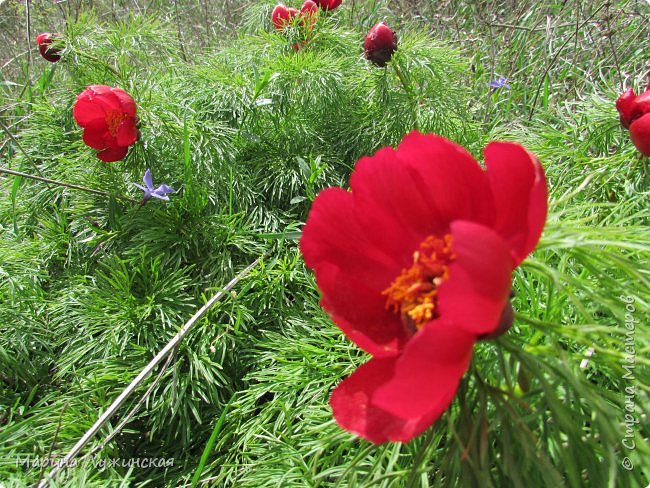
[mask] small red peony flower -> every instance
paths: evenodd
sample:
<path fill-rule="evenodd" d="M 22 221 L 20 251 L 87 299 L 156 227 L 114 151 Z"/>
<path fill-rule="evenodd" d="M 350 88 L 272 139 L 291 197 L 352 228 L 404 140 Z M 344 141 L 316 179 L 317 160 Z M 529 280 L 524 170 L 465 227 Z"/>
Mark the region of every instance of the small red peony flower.
<path fill-rule="evenodd" d="M 383 68 L 391 58 L 392 54 L 397 50 L 397 39 L 395 34 L 383 21 L 378 23 L 371 29 L 366 37 L 364 44 L 364 49 L 366 58 Z"/>
<path fill-rule="evenodd" d="M 48 61 L 53 62 L 57 62 L 61 57 L 60 53 L 62 49 L 55 47 L 50 46 L 59 38 L 55 34 L 49 33 L 42 33 L 37 36 L 36 40 L 41 56 Z"/>
<path fill-rule="evenodd" d="M 314 0 L 315 2 L 321 9 L 326 10 L 333 10 L 342 4 L 342 0 Z"/>
<path fill-rule="evenodd" d="M 285 6 L 284 4 L 280 3 L 274 7 L 271 17 L 273 24 L 278 31 L 284 31 L 287 26 L 292 26 L 297 18 L 301 31 L 302 38 L 299 43 L 294 43 L 292 47 L 296 50 L 307 44 L 311 36 L 313 27 L 316 21 L 318 7 L 314 1 L 310 0 L 306 0 L 303 4 L 300 11 L 294 8 Z"/>
<path fill-rule="evenodd" d="M 620 96 L 616 103 L 616 107 L 619 113 L 621 125 L 630 130 L 630 139 L 639 151 L 646 156 L 650 156 L 650 83 L 645 92 L 637 96 L 632 89 L 629 89 Z"/>
<path fill-rule="evenodd" d="M 463 148 L 440 137 L 413 132 L 406 136 L 397 149 L 385 148 L 358 161 L 350 181 L 351 191 L 332 187 L 321 192 L 314 201 L 299 244 L 306 263 L 314 272 L 322 297 L 321 305 L 349 338 L 373 357 L 335 388 L 330 401 L 338 425 L 373 442 L 408 441 L 429 427 L 448 407 L 469 364 L 476 340 L 493 334 L 509 320 L 510 309 L 511 273 L 537 244 L 547 215 L 547 189 L 544 171 L 536 158 L 517 143 L 491 142 L 485 150 L 486 171 Z"/>
<path fill-rule="evenodd" d="M 314 1 L 310 0 L 306 0 L 303 4 L 301 8 L 300 13 L 301 21 L 300 19 L 301 26 L 307 30 L 308 37 L 311 35 L 312 29 L 316 21 L 318 12 L 318 6 Z"/>
<path fill-rule="evenodd" d="M 136 105 L 132 97 L 122 89 L 103 85 L 91 85 L 78 96 L 72 112 L 76 121 L 84 130 L 83 135 L 84 143 L 94 149 L 100 150 L 97 157 L 105 162 L 114 162 L 122 159 L 128 153 L 128 146 L 134 144 L 138 137 L 138 131 L 136 127 Z"/>
<path fill-rule="evenodd" d="M 282 31 L 286 26 L 291 24 L 294 17 L 298 14 L 298 10 L 292 7 L 288 7 L 281 3 L 277 4 L 272 11 L 272 22 L 277 30 Z"/>

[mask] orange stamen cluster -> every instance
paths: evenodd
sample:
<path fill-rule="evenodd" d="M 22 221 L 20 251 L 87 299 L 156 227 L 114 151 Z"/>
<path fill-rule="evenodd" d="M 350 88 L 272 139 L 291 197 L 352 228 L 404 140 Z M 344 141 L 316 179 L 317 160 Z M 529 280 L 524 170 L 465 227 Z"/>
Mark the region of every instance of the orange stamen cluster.
<path fill-rule="evenodd" d="M 456 257 L 451 247 L 452 237 L 449 233 L 440 238 L 429 236 L 421 243 L 419 249 L 413 253 L 413 265 L 401 273 L 382 294 L 387 296 L 386 308 L 400 314 L 406 328 L 413 333 L 422 328 L 425 323 L 437 317 L 437 289 L 440 283 L 448 278 L 448 266 Z"/>
<path fill-rule="evenodd" d="M 126 119 L 129 117 L 125 112 L 113 110 L 108 112 L 106 116 L 106 121 L 108 128 L 109 133 L 114 137 L 117 137 L 117 133 L 119 125 Z"/>

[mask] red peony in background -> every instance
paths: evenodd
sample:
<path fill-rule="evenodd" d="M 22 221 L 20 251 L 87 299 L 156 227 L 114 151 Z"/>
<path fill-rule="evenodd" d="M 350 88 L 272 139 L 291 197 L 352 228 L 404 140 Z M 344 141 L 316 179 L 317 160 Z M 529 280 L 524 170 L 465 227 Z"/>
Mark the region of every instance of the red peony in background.
<path fill-rule="evenodd" d="M 365 39 L 364 44 L 364 51 L 366 58 L 383 68 L 391 58 L 393 53 L 397 50 L 397 36 L 383 21 L 378 23 L 370 30 Z"/>
<path fill-rule="evenodd" d="M 60 53 L 62 49 L 55 47 L 51 46 L 57 38 L 57 35 L 47 32 L 38 35 L 36 40 L 41 56 L 48 61 L 53 62 L 59 61 L 61 57 Z"/>
<path fill-rule="evenodd" d="M 620 121 L 623 127 L 629 129 L 630 133 L 630 139 L 638 150 L 645 156 L 650 156 L 650 83 L 645 92 L 637 96 L 633 89 L 629 89 L 621 95 L 616 102 L 616 106 L 620 116 Z"/>
<path fill-rule="evenodd" d="M 136 104 L 132 97 L 122 89 L 103 85 L 91 85 L 78 96 L 72 112 L 76 121 L 84 130 L 83 135 L 83 142 L 90 147 L 99 150 L 96 157 L 105 162 L 114 162 L 120 160 L 126 156 L 128 149 L 138 138 L 136 111 Z"/>

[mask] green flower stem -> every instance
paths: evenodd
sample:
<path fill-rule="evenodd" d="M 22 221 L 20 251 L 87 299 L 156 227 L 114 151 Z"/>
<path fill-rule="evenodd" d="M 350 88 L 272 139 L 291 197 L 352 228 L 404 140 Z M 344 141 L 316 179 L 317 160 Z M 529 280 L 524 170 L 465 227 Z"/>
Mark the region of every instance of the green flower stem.
<path fill-rule="evenodd" d="M 414 120 L 414 129 L 419 131 L 418 112 L 417 106 L 417 102 L 412 86 L 408 81 L 399 65 L 395 60 L 391 64 L 405 91 L 411 103 L 411 109 L 413 114 Z"/>
<path fill-rule="evenodd" d="M 230 399 L 223 409 L 221 414 L 217 421 L 210 437 L 201 456 L 199 464 L 192 479 L 191 488 L 195 488 L 200 481 L 200 478 L 211 453 L 215 442 L 220 432 L 230 407 L 235 398 L 236 392 Z"/>
<path fill-rule="evenodd" d="M 25 150 L 8 128 L 1 120 L 0 122 L 0 126 L 7 135 L 11 140 L 18 150 L 24 155 L 28 162 L 32 165 L 34 169 L 38 174 L 42 176 L 42 174 L 37 164 L 32 158 Z"/>
<path fill-rule="evenodd" d="M 108 69 L 119 78 L 122 79 L 122 73 L 118 70 L 112 66 L 96 57 L 86 53 L 82 51 L 76 51 L 75 54 L 102 65 Z"/>
<path fill-rule="evenodd" d="M 15 176 L 19 176 L 25 178 L 40 181 L 57 186 L 69 188 L 108 197 L 112 197 L 136 203 L 140 202 L 132 198 L 119 195 L 113 195 L 106 192 L 77 185 L 58 181 L 43 177 L 28 174 L 0 167 L 0 173 L 3 173 Z"/>
<path fill-rule="evenodd" d="M 429 448 L 434 436 L 435 431 L 433 427 L 429 427 L 425 437 L 416 454 L 406 483 L 406 488 L 414 488 L 420 485 L 418 481 L 419 475 L 421 475 L 420 467 L 425 461 L 424 457 L 427 449 Z"/>
<path fill-rule="evenodd" d="M 644 154 L 640 153 L 638 159 L 634 161 L 630 167 L 630 171 L 629 172 L 630 174 L 634 174 L 639 166 L 644 170 L 644 174 L 646 171 L 646 163 L 648 159 Z"/>

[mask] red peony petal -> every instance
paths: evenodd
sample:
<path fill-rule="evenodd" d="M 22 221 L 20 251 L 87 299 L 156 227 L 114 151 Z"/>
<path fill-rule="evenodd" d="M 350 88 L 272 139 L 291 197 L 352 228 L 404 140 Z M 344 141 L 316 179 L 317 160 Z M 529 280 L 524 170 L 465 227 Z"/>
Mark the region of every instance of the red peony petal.
<path fill-rule="evenodd" d="M 89 85 L 87 89 L 88 90 L 94 95 L 106 95 L 110 94 L 113 87 L 106 85 Z"/>
<path fill-rule="evenodd" d="M 374 358 L 360 366 L 351 376 L 341 382 L 333 391 L 330 402 L 335 419 L 341 427 L 374 443 L 378 444 L 390 441 L 400 441 L 405 442 L 418 435 L 428 427 L 436 418 L 431 414 L 418 418 L 400 418 L 380 408 L 373 404 L 373 398 L 376 390 L 394 375 L 396 359 L 380 359 Z M 450 402 L 455 391 L 454 387 L 454 392 L 450 392 Z"/>
<path fill-rule="evenodd" d="M 393 375 L 384 384 L 377 387 L 373 400 L 373 404 L 395 415 L 405 419 L 419 420 L 425 418 L 432 422 L 442 414 L 452 401 L 460 380 L 468 367 L 475 341 L 475 336 L 462 330 L 449 321 L 441 319 L 429 323 L 409 341 L 402 354 L 396 361 Z"/>
<path fill-rule="evenodd" d="M 506 242 L 491 229 L 468 221 L 456 221 L 451 225 L 452 237 L 452 248 L 457 258 L 449 265 L 449 278 L 440 284 L 438 291 L 438 307 L 441 319 L 477 336 L 493 332 L 499 324 L 501 315 L 509 297 L 511 289 L 511 275 L 514 265 Z"/>
<path fill-rule="evenodd" d="M 488 181 L 483 170 L 471 155 L 462 147 L 434 134 L 423 135 L 415 131 L 405 136 L 397 150 L 398 158 L 411 169 L 416 184 L 421 194 L 426 196 L 431 209 L 429 220 L 437 223 L 438 235 L 446 232 L 451 221 L 461 219 L 491 225 L 494 219 L 494 204 Z"/>
<path fill-rule="evenodd" d="M 359 224 L 353 200 L 353 195 L 340 188 L 331 188 L 321 192 L 314 201 L 300 241 L 300 247 L 307 265 L 315 271 L 318 285 L 323 295 L 322 305 L 332 316 L 334 320 L 350 338 L 367 351 L 377 355 L 394 353 L 396 343 L 405 340 L 405 332 L 398 317 L 385 309 L 385 297 L 380 294 L 401 271 L 401 267 L 392 256 L 378 245 L 372 234 L 366 234 Z"/>
<path fill-rule="evenodd" d="M 88 89 L 91 89 L 90 101 L 102 106 L 108 114 L 115 113 L 125 114 L 131 118 L 135 118 L 136 112 L 135 102 L 128 93 L 118 88 L 102 85 L 93 85 Z"/>
<path fill-rule="evenodd" d="M 398 159 L 394 149 L 386 147 L 380 150 L 372 156 L 361 158 L 356 164 L 350 180 L 356 213 L 365 234 L 371 236 L 378 246 L 399 261 L 400 267 L 392 278 L 396 277 L 403 268 L 408 268 L 412 263 L 412 254 L 427 236 L 436 233 L 444 224 L 440 225 L 435 213 L 415 178 L 418 176 L 409 171 L 407 165 Z"/>
<path fill-rule="evenodd" d="M 44 32 L 44 33 L 39 34 L 36 39 L 37 46 L 38 45 L 45 44 L 49 44 L 53 42 L 53 34 L 48 32 Z"/>
<path fill-rule="evenodd" d="M 122 146 L 127 146 L 133 144 L 137 139 L 138 133 L 134 119 L 126 119 L 118 126 L 116 139 L 117 145 Z"/>
<path fill-rule="evenodd" d="M 397 150 L 383 148 L 374 155 L 360 159 L 356 165 L 350 183 L 359 220 L 367 233 L 373 235 L 379 246 L 400 260 L 401 267 L 406 268 L 412 264 L 412 254 L 428 235 L 442 235 L 448 232 L 450 222 L 456 219 L 464 219 L 491 224 L 494 218 L 492 196 L 486 176 L 476 161 L 462 148 L 440 137 L 412 132 L 404 138 Z"/>
<path fill-rule="evenodd" d="M 496 206 L 496 221 L 494 228 L 509 243 L 516 267 L 535 248 L 545 224 L 547 213 L 547 201 L 548 197 L 546 180 L 543 169 L 535 157 L 519 144 L 504 142 L 492 142 L 485 148 L 485 157 L 487 172 Z"/>
<path fill-rule="evenodd" d="M 108 132 L 104 119 L 96 119 L 85 125 L 82 137 L 85 144 L 94 149 L 104 149 L 110 146 L 110 139 L 113 139 Z"/>
<path fill-rule="evenodd" d="M 90 101 L 85 97 L 81 99 L 81 94 L 74 106 L 73 113 L 75 120 L 79 126 L 84 127 L 98 120 L 105 120 L 106 115 L 106 111 L 102 105 Z M 105 121 L 103 125 L 106 125 Z"/>
<path fill-rule="evenodd" d="M 323 262 L 330 262 L 342 268 L 354 269 L 353 275 L 363 280 L 370 286 L 381 291 L 387 286 L 401 270 L 391 255 L 383 251 L 374 241 L 374 236 L 368 236 L 359 225 L 352 195 L 341 188 L 329 188 L 321 192 L 314 201 L 302 234 L 300 246 L 308 266 L 312 268 Z"/>
<path fill-rule="evenodd" d="M 382 360 L 373 359 L 361 367 L 335 390 L 331 402 L 337 422 L 343 427 L 375 442 L 396 441 L 407 441 L 422 432 L 442 414 L 452 401 L 461 378 L 468 366 L 474 343 L 474 336 L 459 329 L 447 322 L 437 321 L 429 324 L 411 339 L 400 357 Z"/>
<path fill-rule="evenodd" d="M 631 123 L 632 115 L 634 108 L 634 101 L 636 97 L 633 89 L 628 89 L 617 99 L 616 103 L 616 107 L 619 113 L 620 121 L 621 125 L 626 128 L 629 128 L 629 124 Z"/>
<path fill-rule="evenodd" d="M 272 11 L 271 17 L 274 27 L 279 30 L 282 30 L 286 21 L 286 17 L 288 17 L 287 7 L 283 4 L 279 3 L 280 4 L 276 5 Z"/>
<path fill-rule="evenodd" d="M 315 0 L 315 1 L 319 6 L 321 9 L 326 10 L 333 10 L 339 6 L 342 2 L 342 0 Z"/>
<path fill-rule="evenodd" d="M 301 18 L 300 22 L 301 26 L 307 30 L 306 34 L 308 35 L 312 33 L 312 28 L 316 21 L 318 12 L 318 5 L 314 1 L 310 0 L 306 0 L 303 4 L 300 10 L 300 14 Z"/>
<path fill-rule="evenodd" d="M 314 17 L 318 12 L 318 5 L 312 0 L 306 0 L 303 4 L 300 10 L 300 14 L 307 17 Z M 316 20 L 314 19 L 312 23 Z"/>
<path fill-rule="evenodd" d="M 119 99 L 110 93 L 111 87 L 100 85 L 91 85 L 78 96 L 73 110 L 73 114 L 78 124 L 83 127 L 92 120 L 101 116 L 105 118 L 107 113 L 120 109 Z"/>
<path fill-rule="evenodd" d="M 324 263 L 315 268 L 316 279 L 323 296 L 320 304 L 330 315 L 332 319 L 348 338 L 358 346 L 376 357 L 387 357 L 396 355 L 408 339 L 399 316 L 386 310 L 386 297 L 375 289 L 371 289 L 364 281 L 356 279 L 353 274 L 342 270 L 335 265 Z"/>
<path fill-rule="evenodd" d="M 113 148 L 106 149 L 97 153 L 97 157 L 101 160 L 105 162 L 113 162 L 118 161 L 124 158 L 128 151 L 128 147 L 119 147 Z"/>
<path fill-rule="evenodd" d="M 289 25 L 294 17 L 297 13 L 297 10 L 294 8 L 289 8 L 280 2 L 279 4 L 275 6 L 272 12 L 271 19 L 272 17 L 272 22 L 277 30 L 283 30 L 285 26 Z"/>
<path fill-rule="evenodd" d="M 632 115 L 632 122 L 644 115 L 650 113 L 650 90 L 646 90 L 645 92 L 640 94 L 635 98 L 634 103 Z"/>
<path fill-rule="evenodd" d="M 634 121 L 630 126 L 630 137 L 632 142 L 641 153 L 646 156 L 650 156 L 650 113 L 647 113 Z"/>
<path fill-rule="evenodd" d="M 113 87 L 102 85 L 92 85 L 83 93 L 86 93 L 89 101 L 100 105 L 107 111 L 121 111 L 121 106 L 119 98 L 113 93 Z"/>
<path fill-rule="evenodd" d="M 126 114 L 130 117 L 135 118 L 137 109 L 136 104 L 134 100 L 128 93 L 123 90 L 119 88 L 112 88 L 111 91 L 112 95 L 118 99 L 121 111 Z"/>

